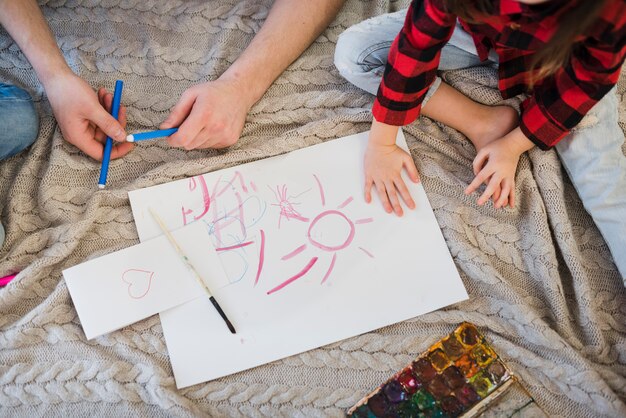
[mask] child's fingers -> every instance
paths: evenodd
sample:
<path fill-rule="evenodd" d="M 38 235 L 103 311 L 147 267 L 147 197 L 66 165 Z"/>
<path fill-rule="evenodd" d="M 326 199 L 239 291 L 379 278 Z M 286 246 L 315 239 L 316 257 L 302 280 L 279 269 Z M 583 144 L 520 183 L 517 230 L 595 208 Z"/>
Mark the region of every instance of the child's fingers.
<path fill-rule="evenodd" d="M 497 185 L 497 187 L 496 187 L 492 197 L 494 203 L 494 205 L 499 198 L 500 198 L 502 190 L 501 185 Z M 489 178 L 489 181 L 487 182 L 487 186 L 490 180 Z"/>
<path fill-rule="evenodd" d="M 513 208 L 515 207 L 515 183 L 513 182 L 511 189 L 509 203 L 510 207 Z"/>
<path fill-rule="evenodd" d="M 410 209 L 414 209 L 415 207 L 415 203 L 411 196 L 409 191 L 401 177 L 397 179 L 395 181 L 394 179 L 394 184 L 397 190 L 399 191 L 402 198 L 406 204 Z"/>
<path fill-rule="evenodd" d="M 483 193 L 477 201 L 478 205 L 482 205 L 486 203 L 493 194 L 496 188 L 500 181 L 500 177 L 493 176 L 487 187 Z"/>
<path fill-rule="evenodd" d="M 478 173 L 474 179 L 470 184 L 465 190 L 465 194 L 468 195 L 474 192 L 482 183 L 487 181 L 491 175 L 492 174 L 486 167 Z"/>
<path fill-rule="evenodd" d="M 366 203 L 371 203 L 371 190 L 373 183 L 371 179 L 366 179 L 364 189 L 364 195 Z"/>
<path fill-rule="evenodd" d="M 502 191 L 501 195 L 499 199 L 494 198 L 494 199 L 495 205 L 494 203 L 495 208 L 505 207 L 511 190 L 511 186 L 509 180 L 505 178 L 502 182 Z"/>
<path fill-rule="evenodd" d="M 403 164 L 412 181 L 416 183 L 419 183 L 420 179 L 418 171 L 412 158 L 409 154 L 407 154 L 404 159 Z"/>
<path fill-rule="evenodd" d="M 392 208 L 390 203 L 383 183 L 381 182 L 374 182 L 375 188 L 376 186 L 377 193 L 385 211 L 388 213 L 392 213 Z"/>
<path fill-rule="evenodd" d="M 479 151 L 472 164 L 473 170 L 474 175 L 478 175 L 478 174 L 484 167 L 489 156 L 488 152 L 485 152 L 484 149 L 480 151 Z"/>
<path fill-rule="evenodd" d="M 393 210 L 397 216 L 403 216 L 403 211 L 399 199 L 397 195 L 395 186 L 392 180 L 385 183 L 386 191 L 392 206 Z"/>

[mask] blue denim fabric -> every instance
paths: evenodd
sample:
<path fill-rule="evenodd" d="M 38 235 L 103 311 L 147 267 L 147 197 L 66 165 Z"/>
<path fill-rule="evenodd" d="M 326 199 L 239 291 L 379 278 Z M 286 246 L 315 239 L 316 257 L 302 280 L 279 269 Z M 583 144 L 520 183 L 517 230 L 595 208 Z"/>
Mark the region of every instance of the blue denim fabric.
<path fill-rule="evenodd" d="M 22 89 L 11 85 L 0 83 L 0 161 L 18 153 L 26 148 L 36 140 L 39 128 L 39 120 L 37 115 L 30 95 Z"/>
<path fill-rule="evenodd" d="M 556 150 L 586 209 L 593 219 L 606 242 L 626 287 L 626 157 L 623 153 L 624 134 L 618 124 L 618 103 L 615 88 L 593 107 L 587 117 L 565 138 L 556 145 Z M 335 64 L 341 75 L 358 87 L 372 94 L 376 94 L 384 71 L 390 46 L 402 27 L 406 10 L 375 17 L 348 28 L 338 39 L 335 55 Z M 442 49 L 439 70 L 449 70 L 484 65 L 497 66 L 498 56 L 492 50 L 487 61 L 481 63 L 470 35 L 457 25 L 451 39 Z M 423 107 L 442 82 L 438 76 L 427 93 L 423 102 Z"/>
<path fill-rule="evenodd" d="M 393 13 L 385 14 L 371 18 L 349 28 L 340 35 L 335 50 L 334 62 L 341 75 L 356 86 L 372 94 L 376 95 L 386 66 L 388 54 L 392 43 L 402 28 L 406 15 L 406 9 Z M 496 67 L 499 60 L 495 51 L 491 51 L 487 60 L 482 62 L 479 58 L 472 38 L 458 23 L 450 40 L 444 47 L 440 57 L 439 70 L 450 70 L 480 66 L 491 66 Z M 438 76 L 428 91 L 422 104 L 424 106 L 440 85 L 441 80 Z"/>
<path fill-rule="evenodd" d="M 39 120 L 37 115 L 30 95 L 22 89 L 11 85 L 0 83 L 0 160 L 13 156 L 28 147 L 36 140 L 39 129 Z M 0 222 L 0 247 L 4 244 L 5 232 Z"/>

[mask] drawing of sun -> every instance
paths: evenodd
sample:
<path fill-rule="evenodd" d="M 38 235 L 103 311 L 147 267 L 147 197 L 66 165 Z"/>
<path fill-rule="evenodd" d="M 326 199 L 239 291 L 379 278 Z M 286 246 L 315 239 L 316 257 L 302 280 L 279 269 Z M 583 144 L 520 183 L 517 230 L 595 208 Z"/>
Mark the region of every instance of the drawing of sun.
<path fill-rule="evenodd" d="M 277 201 L 273 206 L 279 207 L 280 213 L 278 222 L 279 228 L 282 220 L 303 222 L 308 224 L 305 241 L 280 259 L 284 261 L 294 257 L 311 247 L 314 247 L 331 256 L 329 266 L 321 280 L 321 284 L 325 283 L 331 275 L 336 262 L 338 253 L 353 246 L 356 232 L 358 225 L 374 222 L 372 218 L 367 218 L 352 220 L 346 213 L 346 207 L 354 200 L 352 195 L 335 208 L 327 210 L 324 189 L 317 175 L 313 174 L 314 178 L 318 188 L 323 210 L 311 219 L 301 214 L 296 207 L 299 203 L 294 199 L 312 189 L 309 189 L 295 196 L 289 196 L 286 185 L 278 186 L 273 191 Z M 296 274 L 268 291 L 268 295 L 276 292 L 307 274 L 318 261 L 319 257 L 313 256 L 303 268 Z M 374 258 L 373 253 L 361 247 L 357 247 L 370 258 Z"/>

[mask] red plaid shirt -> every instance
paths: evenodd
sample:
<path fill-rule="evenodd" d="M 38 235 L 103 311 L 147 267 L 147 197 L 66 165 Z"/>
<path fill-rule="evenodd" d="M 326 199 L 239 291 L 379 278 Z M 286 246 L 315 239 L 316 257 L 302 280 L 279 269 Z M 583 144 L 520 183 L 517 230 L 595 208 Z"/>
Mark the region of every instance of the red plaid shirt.
<path fill-rule="evenodd" d="M 541 149 L 548 149 L 562 139 L 617 82 L 626 53 L 626 0 L 609 0 L 586 37 L 582 37 L 574 47 L 568 64 L 551 76 L 537 82 L 533 90 L 522 105 L 521 131 Z M 446 13 L 443 0 L 414 0 L 409 8 L 404 26 L 391 47 L 387 65 L 373 108 L 373 114 L 377 121 L 398 126 L 409 124 L 418 117 L 425 94 L 435 79 L 442 47 L 447 43 L 455 27 L 456 16 Z M 473 37 L 480 59 L 485 60 L 490 49 L 494 49 L 499 55 L 499 89 L 505 99 L 528 91 L 529 70 L 532 54 L 540 48 L 554 35 L 559 17 L 574 1 L 552 1 L 536 6 L 525 5 L 513 0 L 494 0 L 494 13 L 479 24 L 460 23 Z"/>

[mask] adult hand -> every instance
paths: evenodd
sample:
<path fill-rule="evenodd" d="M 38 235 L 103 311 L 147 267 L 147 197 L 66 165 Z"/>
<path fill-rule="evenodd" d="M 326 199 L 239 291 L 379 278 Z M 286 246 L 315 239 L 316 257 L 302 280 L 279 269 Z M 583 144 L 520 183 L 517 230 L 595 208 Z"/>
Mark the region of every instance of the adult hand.
<path fill-rule="evenodd" d="M 365 173 L 365 199 L 367 203 L 371 203 L 371 190 L 374 185 L 376 190 L 386 212 L 391 214 L 392 210 L 399 216 L 403 216 L 403 210 L 398 197 L 398 193 L 410 209 L 415 209 L 415 204 L 405 183 L 401 176 L 402 169 L 406 169 L 412 181 L 416 183 L 419 182 L 419 175 L 411 156 L 395 144 L 378 144 L 370 140 L 366 150 L 364 163 Z"/>
<path fill-rule="evenodd" d="M 248 113 L 253 103 L 245 99 L 245 93 L 234 80 L 220 79 L 193 86 L 185 91 L 167 119 L 160 126 L 161 130 L 179 126 L 179 130 L 168 138 L 168 142 L 171 146 L 184 148 L 188 150 L 200 148 L 222 148 L 230 146 L 236 143 L 240 136 Z"/>
<path fill-rule="evenodd" d="M 520 129 L 517 128 L 503 137 L 488 144 L 479 151 L 473 162 L 473 169 L 476 176 L 465 190 L 465 194 L 472 194 L 483 182 L 488 185 L 477 201 L 478 205 L 483 205 L 500 189 L 500 196 L 494 199 L 494 208 L 501 208 L 508 203 L 511 208 L 515 206 L 515 175 L 521 154 L 533 147 L 533 143 L 524 136 Z"/>
<path fill-rule="evenodd" d="M 47 80 L 44 86 L 53 111 L 65 139 L 94 159 L 101 160 L 103 156 L 104 143 L 107 135 L 119 143 L 113 147 L 111 154 L 112 159 L 121 157 L 129 152 L 134 145 L 125 141 L 126 110 L 125 106 L 120 106 L 119 121 L 111 116 L 112 94 L 101 88 L 97 95 L 90 86 L 82 79 L 70 71 L 68 71 Z"/>

